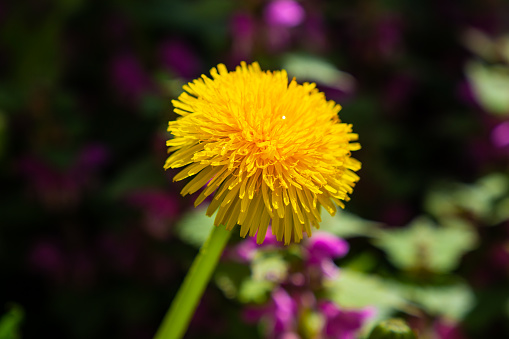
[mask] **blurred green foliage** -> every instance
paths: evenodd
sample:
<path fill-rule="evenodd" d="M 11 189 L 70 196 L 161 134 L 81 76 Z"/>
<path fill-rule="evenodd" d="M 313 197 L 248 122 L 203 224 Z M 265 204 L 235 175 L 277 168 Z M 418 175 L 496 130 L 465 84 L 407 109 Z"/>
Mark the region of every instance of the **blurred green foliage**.
<path fill-rule="evenodd" d="M 339 117 L 359 134 L 362 149 L 353 155 L 363 162 L 360 180 L 345 210 L 332 217 L 323 211 L 320 230 L 348 239 L 349 254 L 333 262 L 340 268 L 338 277 L 325 283 L 318 296 L 329 296 L 343 308 L 373 306 L 378 312 L 363 334 L 377 321 L 397 316 L 405 319 L 422 339 L 509 338 L 509 139 L 502 128 L 509 120 L 509 43 L 507 27 L 509 5 L 502 1 L 433 2 L 425 1 L 297 1 L 306 13 L 302 22 L 292 27 L 271 24 L 267 9 L 274 0 L 241 2 L 229 0 L 74 1 L 9 1 L 0 5 L 0 263 L 3 274 L 0 284 L 0 305 L 8 306 L 0 321 L 0 338 L 31 338 L 50 333 L 53 338 L 151 338 L 197 251 L 209 233 L 212 221 L 201 208 L 193 208 L 193 197 L 179 197 L 184 182 L 171 182 L 176 171 L 163 172 L 167 121 L 177 118 L 170 104 L 182 91 L 182 85 L 222 62 L 231 69 L 241 61 L 259 61 L 263 69 L 285 68 L 298 82 L 311 81 L 330 99 L 343 106 Z M 302 269 L 305 257 L 299 244 L 255 255 L 249 263 L 231 259 L 231 250 L 244 241 L 235 234 L 194 319 L 186 338 L 259 338 L 265 325 L 248 325 L 241 316 L 245 307 L 265 305 L 281 281 Z M 310 310 L 299 316 L 299 333 L 312 339 L 323 326 L 323 315 Z M 449 338 L 438 329 L 449 324 Z"/>
<path fill-rule="evenodd" d="M 20 331 L 20 326 L 23 320 L 24 316 L 24 312 L 22 308 L 18 305 L 13 304 L 15 305 L 11 305 L 9 310 L 1 316 L 0 321 L 0 339 L 16 339 L 21 338 Z"/>
<path fill-rule="evenodd" d="M 411 222 L 405 229 L 385 231 L 375 240 L 375 244 L 384 250 L 387 254 L 389 259 L 394 265 L 403 270 L 425 270 L 438 273 L 450 272 L 458 266 L 461 258 L 464 253 L 475 248 L 476 244 L 476 236 L 469 225 L 460 225 L 456 227 L 440 227 L 424 217 Z"/>

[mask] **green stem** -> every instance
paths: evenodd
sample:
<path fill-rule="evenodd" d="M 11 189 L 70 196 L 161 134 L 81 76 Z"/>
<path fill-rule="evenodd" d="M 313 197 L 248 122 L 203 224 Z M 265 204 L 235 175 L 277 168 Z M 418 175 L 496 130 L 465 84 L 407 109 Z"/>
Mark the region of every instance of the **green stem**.
<path fill-rule="evenodd" d="M 154 338 L 155 339 L 179 339 L 183 337 L 195 310 L 218 262 L 223 250 L 229 239 L 231 232 L 226 230 L 221 226 L 217 227 L 213 226 L 212 230 L 207 239 L 201 248 L 182 284 L 177 294 L 163 320 Z"/>

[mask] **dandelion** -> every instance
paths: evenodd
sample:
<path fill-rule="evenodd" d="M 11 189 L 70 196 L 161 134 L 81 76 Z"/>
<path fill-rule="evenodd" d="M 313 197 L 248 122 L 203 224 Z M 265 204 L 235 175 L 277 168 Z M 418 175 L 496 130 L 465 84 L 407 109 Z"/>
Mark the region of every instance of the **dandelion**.
<path fill-rule="evenodd" d="M 332 101 L 327 101 L 323 93 L 319 92 L 314 83 L 298 84 L 295 79 L 289 81 L 286 71 L 262 71 L 258 63 L 249 64 L 243 63 L 230 73 L 222 63 L 211 70 L 212 79 L 204 75 L 183 87 L 185 92 L 172 102 L 175 107 L 174 111 L 182 117 L 169 123 L 168 130 L 174 137 L 166 142 L 171 153 L 165 164 L 165 169 L 187 166 L 174 177 L 174 182 L 194 176 L 183 188 L 182 195 L 192 194 L 204 187 L 194 203 L 199 206 L 210 194 L 215 193 L 206 213 L 209 217 L 218 211 L 213 225 L 225 225 L 228 231 L 239 223 L 241 237 L 257 235 L 257 242 L 262 244 L 270 222 L 276 239 L 288 245 L 291 241 L 300 242 L 304 232 L 311 237 L 311 226 L 319 228 L 321 205 L 333 216 L 336 211 L 336 206 L 343 207 L 359 178 L 355 172 L 362 166 L 359 161 L 351 157 L 351 152 L 360 149 L 360 144 L 352 141 L 358 140 L 358 135 L 352 132 L 352 126 L 341 122 L 338 116 L 341 106 Z"/>

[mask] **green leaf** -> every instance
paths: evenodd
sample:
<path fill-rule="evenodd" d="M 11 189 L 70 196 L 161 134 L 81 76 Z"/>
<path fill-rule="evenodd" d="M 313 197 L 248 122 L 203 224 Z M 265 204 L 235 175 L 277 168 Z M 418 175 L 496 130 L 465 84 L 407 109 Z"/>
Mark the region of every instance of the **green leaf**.
<path fill-rule="evenodd" d="M 457 283 L 446 286 L 420 286 L 402 285 L 400 288 L 402 295 L 409 300 L 418 304 L 429 314 L 436 316 L 441 316 L 456 321 L 462 320 L 467 313 L 471 310 L 475 302 L 475 298 L 470 287 L 463 283 Z"/>
<path fill-rule="evenodd" d="M 255 256 L 252 262 L 251 267 L 253 280 L 261 281 L 266 280 L 276 282 L 281 282 L 285 280 L 288 275 L 288 264 L 279 252 L 258 252 Z"/>
<path fill-rule="evenodd" d="M 331 233 L 343 238 L 359 236 L 373 236 L 378 233 L 377 227 L 382 224 L 379 223 L 363 219 L 355 215 L 341 209 L 334 217 L 327 213 L 321 213 L 322 221 L 320 224 L 320 230 Z"/>
<path fill-rule="evenodd" d="M 267 300 L 267 297 L 270 293 L 274 287 L 274 283 L 267 280 L 263 280 L 247 279 L 241 284 L 239 292 L 238 298 L 241 303 L 255 303 L 260 304 Z"/>
<path fill-rule="evenodd" d="M 441 183 L 429 192 L 425 200 L 425 209 L 431 214 L 439 218 L 447 218 L 459 215 L 466 211 L 473 215 L 477 218 L 490 225 L 494 225 L 504 220 L 505 213 L 496 213 L 498 203 L 507 196 L 509 188 L 509 180 L 506 175 L 498 173 L 492 173 L 478 180 L 475 184 L 469 185 L 457 183 Z"/>
<path fill-rule="evenodd" d="M 299 321 L 299 332 L 303 333 L 305 338 L 321 338 L 322 330 L 325 324 L 325 318 L 322 313 L 313 311 L 309 309 L 305 309 L 301 314 Z"/>
<path fill-rule="evenodd" d="M 403 229 L 394 229 L 381 232 L 380 236 L 373 243 L 384 250 L 388 255 L 389 260 L 398 268 L 409 270 L 414 269 L 426 269 L 433 272 L 448 272 L 457 267 L 462 256 L 466 252 L 474 248 L 477 241 L 476 235 L 472 229 L 457 219 L 449 220 L 449 227 L 439 227 L 426 217 L 421 217 L 414 220 L 410 225 Z"/>
<path fill-rule="evenodd" d="M 199 207 L 191 210 L 182 217 L 178 222 L 175 229 L 178 236 L 185 242 L 195 247 L 200 248 L 208 237 L 212 227 L 216 227 L 213 224 L 214 216 L 210 217 L 206 216 L 206 207 Z"/>
<path fill-rule="evenodd" d="M 227 298 L 232 299 L 237 297 L 242 284 L 247 280 L 250 279 L 251 273 L 249 266 L 245 264 L 236 262 L 226 261 L 221 261 L 215 271 L 214 279 L 218 287 L 222 290 L 224 294 Z"/>
<path fill-rule="evenodd" d="M 343 307 L 359 308 L 369 306 L 373 306 L 384 309 L 404 309 L 406 306 L 406 301 L 400 296 L 398 292 L 394 289 L 382 279 L 376 276 L 353 271 L 346 269 L 341 269 L 339 278 L 331 281 L 326 282 L 326 286 L 327 294 L 331 300 Z"/>
<path fill-rule="evenodd" d="M 401 319 L 397 318 L 393 318 L 381 322 L 377 324 L 375 328 L 370 332 L 368 339 L 416 339 L 416 335 L 408 325 Z"/>
<path fill-rule="evenodd" d="M 509 197 L 502 200 L 496 205 L 494 214 L 493 215 L 493 219 L 495 224 L 497 224 L 506 220 L 509 220 Z"/>
<path fill-rule="evenodd" d="M 352 91 L 355 85 L 355 79 L 349 74 L 338 70 L 335 66 L 323 59 L 314 56 L 299 54 L 289 54 L 284 57 L 282 62 L 283 68 L 287 71 L 290 76 L 294 76 L 300 81 L 305 80 L 315 82 L 339 89 L 347 92 Z"/>
<path fill-rule="evenodd" d="M 20 306 L 15 304 L 11 305 L 10 310 L 5 313 L 0 319 L 0 339 L 16 339 L 21 338 L 19 328 L 23 320 L 24 316 L 24 312 Z"/>
<path fill-rule="evenodd" d="M 466 73 L 472 87 L 475 96 L 481 106 L 488 112 L 496 115 L 507 116 L 509 115 L 509 85 L 509 66 L 496 65 L 492 66 L 472 61 L 466 66 Z"/>
<path fill-rule="evenodd" d="M 509 64 L 509 35 L 506 35 L 498 39 L 498 45 L 501 56 L 505 59 L 505 62 Z"/>

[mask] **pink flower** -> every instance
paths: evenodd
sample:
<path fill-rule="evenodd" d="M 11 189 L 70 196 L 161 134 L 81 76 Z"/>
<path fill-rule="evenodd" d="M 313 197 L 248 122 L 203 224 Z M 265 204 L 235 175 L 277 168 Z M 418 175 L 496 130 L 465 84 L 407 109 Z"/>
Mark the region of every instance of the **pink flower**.
<path fill-rule="evenodd" d="M 255 43 L 256 32 L 257 30 L 255 19 L 248 13 L 237 13 L 232 16 L 230 23 L 230 29 L 232 37 L 232 63 L 237 64 L 243 60 L 250 60 Z"/>
<path fill-rule="evenodd" d="M 508 146 L 509 146 L 509 121 L 506 121 L 499 124 L 492 130 L 491 137 L 492 142 L 496 147 L 500 148 L 504 148 Z"/>
<path fill-rule="evenodd" d="M 148 76 L 137 58 L 133 54 L 127 53 L 116 55 L 112 60 L 110 73 L 112 84 L 121 97 L 131 101 L 138 102 L 143 94 L 148 91 L 151 85 L 150 80 Z"/>
<path fill-rule="evenodd" d="M 90 188 L 90 184 L 94 182 L 95 175 L 106 162 L 109 155 L 106 150 L 102 145 L 94 144 L 86 146 L 79 152 L 71 163 L 64 167 L 60 168 L 37 156 L 26 156 L 21 159 L 19 163 L 19 170 L 27 179 L 28 188 L 47 208 L 56 209 L 73 206 L 79 202 L 82 194 L 85 190 Z"/>
<path fill-rule="evenodd" d="M 442 318 L 434 322 L 433 329 L 437 335 L 437 339 L 464 339 L 466 338 L 457 323 L 450 321 L 446 320 Z"/>
<path fill-rule="evenodd" d="M 291 0 L 276 0 L 271 2 L 266 6 L 264 15 L 265 19 L 268 24 L 277 26 L 294 27 L 302 23 L 304 19 L 305 15 L 305 11 L 298 2 Z"/>
<path fill-rule="evenodd" d="M 306 246 L 307 252 L 307 258 L 306 263 L 311 268 L 319 268 L 323 276 L 327 278 L 333 278 L 337 276 L 339 270 L 333 261 L 333 259 L 346 255 L 349 249 L 348 243 L 344 240 L 332 234 L 324 232 L 318 232 L 308 239 Z"/>
<path fill-rule="evenodd" d="M 36 270 L 58 282 L 63 282 L 65 276 L 67 264 L 65 258 L 65 253 L 52 241 L 42 240 L 37 242 L 31 250 L 28 259 L 30 263 Z"/>
<path fill-rule="evenodd" d="M 261 320 L 265 321 L 267 325 L 267 338 L 279 338 L 293 332 L 297 324 L 297 315 L 298 307 L 296 302 L 283 288 L 279 287 L 272 292 L 272 298 L 270 303 L 261 307 L 247 308 L 243 315 L 245 321 L 250 323 L 257 322 Z"/>
<path fill-rule="evenodd" d="M 344 339 L 353 339 L 357 338 L 357 333 L 362 327 L 365 321 L 374 316 L 376 312 L 375 308 L 369 307 L 359 310 L 348 310 L 342 309 L 333 302 L 331 301 L 321 301 L 318 306 L 320 310 L 325 317 L 325 324 L 323 332 L 325 338 Z"/>
<path fill-rule="evenodd" d="M 226 256 L 246 263 L 252 261 L 257 251 L 262 248 L 266 248 L 270 246 L 281 246 L 281 243 L 277 241 L 276 236 L 272 234 L 270 226 L 267 230 L 266 235 L 262 244 L 257 244 L 256 242 L 257 236 L 250 237 L 242 241 L 233 248 L 226 253 Z"/>
<path fill-rule="evenodd" d="M 144 225 L 147 232 L 154 237 L 158 239 L 166 239 L 168 236 L 170 228 L 169 221 L 175 218 L 178 214 L 179 205 L 176 197 L 160 190 L 146 189 L 148 190 L 139 190 L 128 194 L 127 201 L 132 205 L 140 208 L 143 212 L 145 220 Z"/>
<path fill-rule="evenodd" d="M 159 51 L 161 62 L 164 66 L 174 72 L 181 77 L 186 78 L 195 78 L 200 72 L 201 67 L 200 65 L 200 61 L 194 52 L 192 51 L 190 46 L 179 40 L 168 40 L 160 45 Z"/>

